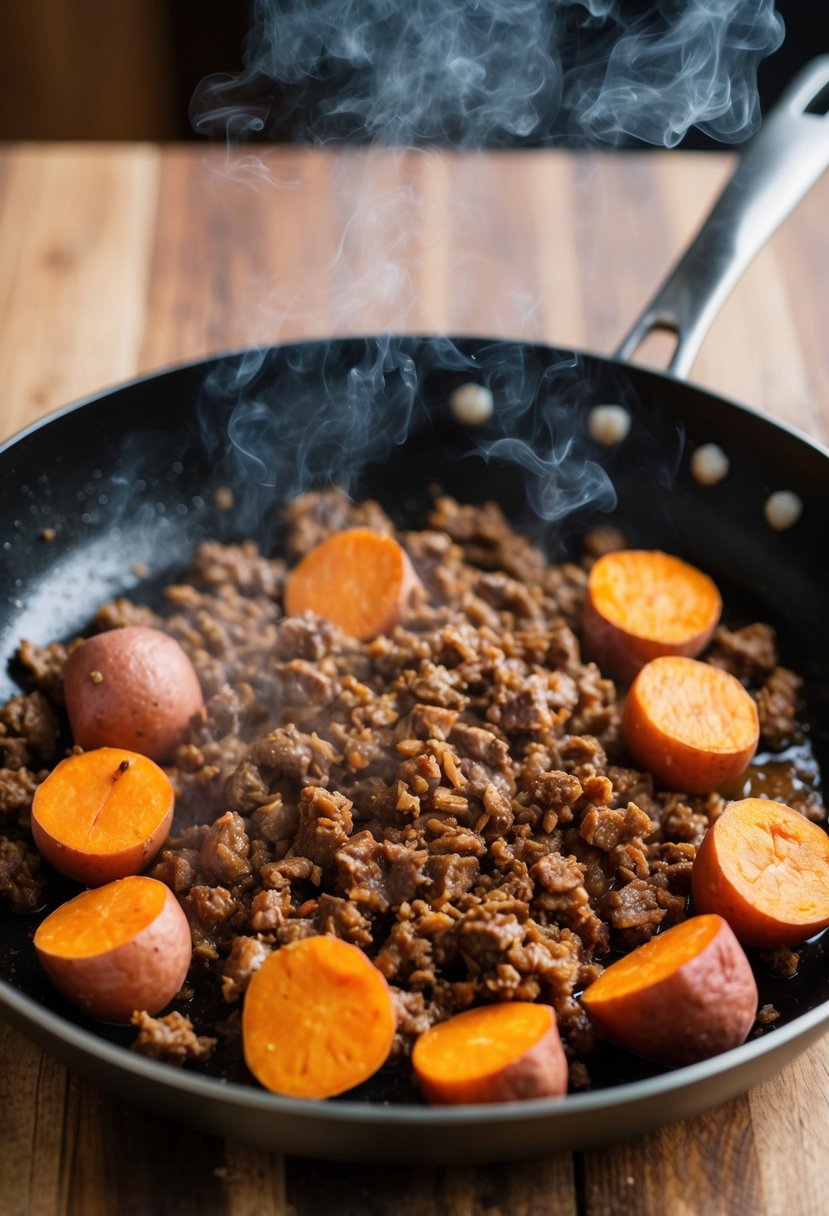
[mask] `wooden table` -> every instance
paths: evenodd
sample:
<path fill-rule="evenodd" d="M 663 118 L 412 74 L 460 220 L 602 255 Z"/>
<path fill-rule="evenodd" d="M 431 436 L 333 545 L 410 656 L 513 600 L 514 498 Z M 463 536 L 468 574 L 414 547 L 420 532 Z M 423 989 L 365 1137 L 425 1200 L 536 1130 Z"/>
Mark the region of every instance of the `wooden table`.
<path fill-rule="evenodd" d="M 694 228 L 731 167 L 728 156 L 658 153 L 577 157 L 557 152 L 470 156 L 284 150 L 230 159 L 199 147 L 65 146 L 9 147 L 0 153 L 0 437 L 66 402 L 147 369 L 236 345 L 382 329 L 500 334 L 610 351 Z M 773 1080 L 706 1115 L 615 1147 L 508 1167 L 397 1169 L 308 1163 L 202 1135 L 114 1102 L 0 1024 L 0 1214 L 161 1214 L 335 1216 L 529 1216 L 538 1213 L 813 1214 L 829 1210 L 825 1146 L 829 1139 L 829 1038 Z M 751 268 L 724 310 L 694 369 L 697 381 L 792 422 L 825 441 L 829 439 L 829 253 L 829 178 L 823 180 Z"/>

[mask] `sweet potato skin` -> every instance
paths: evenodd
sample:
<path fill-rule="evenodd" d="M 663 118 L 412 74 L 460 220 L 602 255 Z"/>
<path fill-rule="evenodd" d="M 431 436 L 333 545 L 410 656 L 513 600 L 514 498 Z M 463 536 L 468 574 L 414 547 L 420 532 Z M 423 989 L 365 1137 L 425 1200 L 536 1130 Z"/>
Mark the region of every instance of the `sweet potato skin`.
<path fill-rule="evenodd" d="M 715 935 L 702 952 L 653 985 L 618 997 L 600 1001 L 591 999 L 589 987 L 582 996 L 582 1002 L 595 1026 L 610 1038 L 631 1051 L 669 1066 L 687 1065 L 734 1048 L 744 1042 L 755 1020 L 758 1002 L 758 991 L 750 964 L 729 925 L 719 916 L 721 923 Z"/>
<path fill-rule="evenodd" d="M 167 759 L 181 740 L 193 715 L 203 707 L 203 696 L 196 672 L 179 643 L 161 631 L 142 626 L 129 626 L 98 634 L 72 651 L 66 665 L 64 689 L 67 710 L 74 741 L 86 750 L 106 746 L 119 747 L 141 753 L 156 761 Z"/>
<path fill-rule="evenodd" d="M 35 936 L 35 948 L 42 966 L 55 986 L 72 1002 L 92 1018 L 115 1023 L 128 1023 L 134 1011 L 143 1009 L 153 1015 L 163 1009 L 181 988 L 190 965 L 192 954 L 191 934 L 185 914 L 172 892 L 168 888 L 161 910 L 154 920 L 126 943 L 90 957 L 68 958 L 44 950 Z"/>
<path fill-rule="evenodd" d="M 718 913 L 727 920 L 739 941 L 745 945 L 762 949 L 771 949 L 799 944 L 829 926 L 829 838 L 823 830 L 780 803 L 768 802 L 768 812 L 784 823 L 788 820 L 815 845 L 815 870 L 820 875 L 824 865 L 826 875 L 821 909 L 811 915 L 789 916 L 782 905 L 773 912 L 746 898 L 740 888 L 743 884 L 733 880 L 728 871 L 738 859 L 730 857 L 726 838 L 731 817 L 740 813 L 740 808 L 755 799 L 730 804 L 707 832 L 697 852 L 692 871 L 691 888 L 694 907 L 700 913 Z M 790 881 L 797 883 L 797 876 L 792 876 Z"/>

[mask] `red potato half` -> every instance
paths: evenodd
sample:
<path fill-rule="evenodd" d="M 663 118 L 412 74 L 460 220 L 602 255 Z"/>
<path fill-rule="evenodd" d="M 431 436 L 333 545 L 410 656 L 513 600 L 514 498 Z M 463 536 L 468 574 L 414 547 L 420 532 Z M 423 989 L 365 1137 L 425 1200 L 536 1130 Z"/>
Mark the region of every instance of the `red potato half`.
<path fill-rule="evenodd" d="M 96 886 L 139 872 L 150 863 L 169 835 L 174 809 L 174 791 L 168 776 L 148 757 L 120 749 L 103 748 L 66 758 L 37 788 L 33 800 L 31 826 L 34 841 L 41 854 L 57 871 L 85 885 Z"/>
<path fill-rule="evenodd" d="M 727 922 L 719 915 L 695 916 L 655 937 L 611 965 L 582 995 L 582 1002 L 596 1028 L 630 1051 L 667 1065 L 686 1065 L 726 1051 L 744 1042 L 755 1020 L 758 1002 L 757 986 L 748 959 Z"/>
<path fill-rule="evenodd" d="M 335 624 L 348 636 L 366 641 L 390 631 L 406 616 L 412 601 L 422 586 L 405 551 L 393 538 L 366 528 L 354 528 L 332 535 L 309 552 L 288 576 L 285 588 L 285 612 L 290 615 L 311 611 Z"/>
<path fill-rule="evenodd" d="M 823 829 L 781 803 L 765 799 L 750 798 L 731 803 L 707 832 L 695 858 L 692 874 L 692 898 L 697 912 L 717 912 L 727 920 L 739 940 L 745 945 L 767 949 L 800 943 L 829 926 L 829 836 Z"/>
<path fill-rule="evenodd" d="M 159 761 L 169 758 L 182 738 L 192 717 L 204 706 L 200 683 L 190 660 L 177 641 L 161 631 L 141 626 L 131 626 L 106 632 L 87 640 L 69 654 L 64 677 L 65 701 L 74 741 L 86 750 L 105 746 L 127 748 Z"/>
<path fill-rule="evenodd" d="M 174 895 L 163 883 L 145 876 L 132 876 L 83 893 L 59 907 L 44 920 L 35 933 L 34 944 L 40 962 L 56 987 L 71 1001 L 95 1019 L 121 1023 L 129 1022 L 134 1010 L 156 1013 L 165 1007 L 181 988 L 191 962 L 191 937 L 187 919 Z"/>
<path fill-rule="evenodd" d="M 413 1049 L 412 1064 L 424 1097 L 432 1104 L 467 1104 L 500 1103 L 543 1097 L 559 1097 L 567 1092 L 568 1066 L 559 1035 L 554 1011 L 549 1006 L 524 1002 L 505 1002 L 463 1012 L 433 1027 L 418 1038 Z"/>
<path fill-rule="evenodd" d="M 641 550 L 617 550 L 600 557 L 594 564 L 589 574 L 583 620 L 585 653 L 596 660 L 602 669 L 629 683 L 646 662 L 665 655 L 697 656 L 709 642 L 720 619 L 722 604 L 720 593 L 710 577 L 674 556 L 659 551 Z"/>

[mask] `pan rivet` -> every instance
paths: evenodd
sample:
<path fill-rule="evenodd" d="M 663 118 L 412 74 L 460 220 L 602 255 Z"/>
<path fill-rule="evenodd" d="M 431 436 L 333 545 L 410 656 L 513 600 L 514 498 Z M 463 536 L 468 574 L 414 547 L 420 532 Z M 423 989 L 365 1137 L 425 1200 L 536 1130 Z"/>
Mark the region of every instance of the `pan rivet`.
<path fill-rule="evenodd" d="M 450 408 L 456 420 L 462 424 L 472 426 L 483 425 L 491 416 L 494 409 L 494 403 L 491 391 L 483 385 L 470 382 L 461 386 L 454 391 L 450 398 Z"/>
<path fill-rule="evenodd" d="M 691 472 L 695 479 L 704 486 L 712 486 L 723 480 L 728 474 L 730 470 L 730 461 L 721 447 L 713 443 L 707 443 L 696 448 L 691 458 Z"/>
<path fill-rule="evenodd" d="M 599 405 L 591 408 L 587 422 L 588 432 L 593 440 L 603 446 L 608 447 L 614 446 L 622 442 L 628 435 L 631 424 L 631 416 L 625 408 L 619 405 Z"/>
<path fill-rule="evenodd" d="M 783 531 L 789 529 L 800 519 L 804 508 L 803 503 L 798 495 L 790 491 L 777 491 L 769 496 L 764 506 L 764 513 L 769 526 L 778 531 Z"/>

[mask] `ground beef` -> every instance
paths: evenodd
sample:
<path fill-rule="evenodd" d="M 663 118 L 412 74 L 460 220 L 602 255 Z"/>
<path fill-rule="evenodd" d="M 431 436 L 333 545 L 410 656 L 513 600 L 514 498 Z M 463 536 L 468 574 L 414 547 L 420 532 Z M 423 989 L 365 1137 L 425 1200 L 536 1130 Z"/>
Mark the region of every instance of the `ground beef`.
<path fill-rule="evenodd" d="M 24 640 L 18 649 L 18 658 L 27 673 L 29 679 L 36 690 L 40 691 L 58 705 L 63 705 L 63 672 L 69 652 L 67 648 L 59 643 L 54 643 L 41 647 Z"/>
<path fill-rule="evenodd" d="M 779 750 L 792 740 L 795 730 L 795 718 L 796 706 L 802 681 L 798 675 L 789 669 L 779 666 L 774 668 L 757 695 L 757 702 L 762 742 L 772 750 Z"/>
<path fill-rule="evenodd" d="M 42 693 L 36 691 L 30 694 L 14 698 L 0 710 L 0 752 L 5 741 L 17 736 L 25 745 L 27 755 L 26 764 L 31 756 L 38 760 L 49 760 L 55 753 L 58 730 L 58 719 L 50 703 Z"/>
<path fill-rule="evenodd" d="M 98 630 L 107 630 L 132 626 L 146 626 L 153 627 L 158 623 L 156 614 L 146 606 L 134 603 L 126 598 L 120 597 L 103 605 L 95 615 L 94 624 Z"/>
<path fill-rule="evenodd" d="M 28 822 L 29 812 L 36 787 L 45 774 L 38 775 L 23 767 L 14 768 L 0 767 L 0 824 L 11 822 Z"/>
<path fill-rule="evenodd" d="M 215 883 L 229 885 L 236 883 L 249 873 L 250 867 L 248 859 L 250 845 L 241 816 L 229 811 L 222 816 L 210 827 L 201 844 L 199 859 L 202 872 Z"/>
<path fill-rule="evenodd" d="M 131 1023 L 138 1028 L 138 1034 L 132 1049 L 140 1054 L 180 1067 L 188 1063 L 201 1063 L 207 1060 L 212 1053 L 217 1040 L 211 1037 L 197 1035 L 189 1018 L 176 1011 L 160 1018 L 151 1017 L 146 1011 L 135 1011 Z"/>
<path fill-rule="evenodd" d="M 664 918 L 666 910 L 661 904 L 659 889 L 640 879 L 634 879 L 621 888 L 610 892 L 603 901 L 603 910 L 612 928 L 616 933 L 618 942 L 625 948 L 631 948 L 651 938 Z"/>
<path fill-rule="evenodd" d="M 232 1003 L 240 999 L 247 987 L 251 978 L 271 952 L 271 948 L 259 938 L 239 935 L 233 939 L 229 955 L 225 961 L 221 973 L 221 982 L 222 994 L 226 1002 Z"/>
<path fill-rule="evenodd" d="M 351 810 L 353 804 L 342 794 L 328 792 L 320 787 L 308 786 L 301 791 L 299 806 L 299 820 L 292 848 L 296 854 L 310 859 L 314 864 L 324 868 L 331 866 L 339 848 L 345 844 L 354 828 Z"/>
<path fill-rule="evenodd" d="M 190 981 L 212 1007 L 238 1006 L 251 977 L 273 950 L 316 934 L 334 935 L 362 949 L 391 983 L 399 1016 L 395 1058 L 404 1060 L 417 1033 L 460 1010 L 492 1000 L 543 1000 L 556 1008 L 575 1087 L 587 1086 L 593 1033 L 576 996 L 601 973 L 611 951 L 630 949 L 686 916 L 691 868 L 700 839 L 724 806 L 719 794 L 691 797 L 655 788 L 652 777 L 631 767 L 622 742 L 616 685 L 580 656 L 579 631 L 588 569 L 594 557 L 624 543 L 611 531 L 591 536 L 583 561 L 554 565 L 491 504 L 472 506 L 438 498 L 426 530 L 398 534 L 426 590 L 409 617 L 389 634 L 360 643 L 314 615 L 283 616 L 282 596 L 287 566 L 339 528 L 357 525 L 395 532 L 379 506 L 330 491 L 303 495 L 285 510 L 282 557 L 264 556 L 254 544 L 201 544 L 189 575 L 167 589 L 163 613 L 121 598 L 101 608 L 97 628 L 144 622 L 176 636 L 196 666 L 207 700 L 167 768 L 177 791 L 175 831 L 150 871 L 177 895 L 190 923 L 194 950 Z M 39 907 L 45 874 L 26 832 L 33 793 L 57 755 L 65 723 L 61 702 L 66 647 L 22 645 L 21 657 L 34 689 L 0 711 L 0 890 L 17 910 Z M 739 676 L 757 699 L 765 745 L 778 749 L 797 733 L 798 677 L 778 665 L 774 633 L 762 624 L 717 631 L 708 659 Z M 204 1059 L 213 1045 L 178 1014 L 158 1019 L 139 1014 L 137 1050 L 179 1063 Z M 224 1050 L 239 1055 L 239 1018 L 233 1015 L 197 1028 L 221 1036 Z M 808 789 L 808 814 L 823 817 L 818 792 Z M 796 955 L 767 961 L 779 973 Z"/>
<path fill-rule="evenodd" d="M 38 853 L 30 841 L 10 839 L 0 835 L 0 891 L 15 912 L 31 912 L 42 906 L 47 877 L 44 865 Z"/>
<path fill-rule="evenodd" d="M 211 541 L 203 543 L 198 549 L 193 568 L 194 581 L 219 589 L 229 585 L 235 586 L 247 596 L 274 596 L 282 589 L 286 569 L 284 561 L 261 556 L 257 545 L 250 540 L 239 545 L 224 545 Z"/>
<path fill-rule="evenodd" d="M 288 556 L 293 559 L 299 559 L 329 535 L 347 528 L 361 526 L 385 533 L 393 532 L 393 526 L 378 504 L 370 500 L 355 504 L 342 494 L 327 492 L 310 492 L 296 498 L 286 506 L 284 513 L 285 531 L 283 543 Z"/>
<path fill-rule="evenodd" d="M 409 1051 L 414 1040 L 418 1035 L 428 1030 L 432 1023 L 422 992 L 407 991 L 392 986 L 391 990 L 397 1017 L 397 1055 Z"/>
<path fill-rule="evenodd" d="M 425 850 L 412 849 L 388 840 L 378 841 L 370 831 L 363 831 L 354 836 L 336 853 L 337 885 L 355 903 L 370 910 L 384 912 L 395 909 L 412 899 L 419 887 L 425 886 L 428 880 L 423 870 L 428 855 Z"/>
<path fill-rule="evenodd" d="M 716 630 L 708 656 L 708 661 L 748 683 L 758 683 L 770 675 L 777 663 L 776 633 L 768 624 L 755 623 L 734 631 L 721 626 Z"/>
<path fill-rule="evenodd" d="M 320 933 L 332 935 L 365 947 L 370 946 L 373 940 L 372 923 L 352 901 L 325 893 L 318 899 L 315 915 L 317 927 Z"/>
<path fill-rule="evenodd" d="M 763 966 L 775 976 L 788 979 L 794 976 L 797 972 L 800 960 L 799 954 L 786 945 L 773 950 L 759 952 L 759 957 Z"/>

